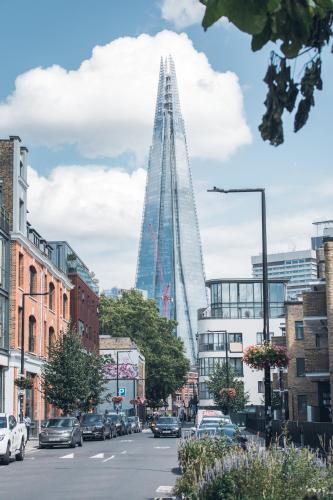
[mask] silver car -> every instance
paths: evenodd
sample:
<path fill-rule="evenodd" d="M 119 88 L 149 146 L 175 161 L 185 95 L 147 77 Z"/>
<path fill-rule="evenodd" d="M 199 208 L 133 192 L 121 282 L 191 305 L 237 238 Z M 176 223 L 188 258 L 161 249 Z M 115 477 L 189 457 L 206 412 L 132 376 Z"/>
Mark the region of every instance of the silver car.
<path fill-rule="evenodd" d="M 50 418 L 42 424 L 42 429 L 39 435 L 39 448 L 51 447 L 58 445 L 67 445 L 73 448 L 78 444 L 78 446 L 82 446 L 83 442 L 82 434 L 78 420 L 73 417 L 57 417 L 53 418 Z"/>

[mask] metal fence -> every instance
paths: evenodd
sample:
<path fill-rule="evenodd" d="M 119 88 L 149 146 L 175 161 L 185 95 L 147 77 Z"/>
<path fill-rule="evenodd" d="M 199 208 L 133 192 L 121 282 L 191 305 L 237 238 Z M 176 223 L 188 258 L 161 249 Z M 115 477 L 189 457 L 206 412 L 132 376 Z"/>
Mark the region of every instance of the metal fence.
<path fill-rule="evenodd" d="M 325 422 L 310 422 L 288 421 L 283 424 L 281 421 L 273 420 L 272 427 L 273 439 L 279 439 L 283 434 L 287 434 L 288 439 L 298 446 L 307 446 L 313 449 L 318 449 L 327 452 L 332 447 L 333 441 L 333 423 Z M 246 428 L 251 432 L 258 432 L 262 435 L 265 431 L 265 423 L 264 419 L 258 419 L 251 415 L 246 415 Z"/>

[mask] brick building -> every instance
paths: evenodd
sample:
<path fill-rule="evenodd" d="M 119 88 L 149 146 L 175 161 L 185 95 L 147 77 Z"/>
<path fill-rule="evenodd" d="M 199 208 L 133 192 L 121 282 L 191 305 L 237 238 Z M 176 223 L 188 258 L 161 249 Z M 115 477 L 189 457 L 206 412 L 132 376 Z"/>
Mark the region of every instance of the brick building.
<path fill-rule="evenodd" d="M 8 140 L 0 140 L 0 185 L 2 189 L 2 202 L 8 215 L 10 234 L 10 301 L 9 324 L 9 360 L 5 386 L 4 410 L 15 415 L 19 414 L 18 391 L 14 382 L 20 375 L 22 319 L 24 323 L 25 339 L 24 345 L 25 357 L 25 375 L 30 377 L 33 383 L 31 388 L 24 391 L 24 411 L 34 421 L 38 421 L 48 416 L 52 410 L 44 401 L 40 389 L 40 379 L 41 369 L 48 355 L 48 347 L 53 340 L 67 329 L 69 323 L 70 293 L 72 285 L 68 277 L 52 263 L 52 249 L 47 242 L 26 220 L 27 208 L 27 149 L 20 146 L 20 137 L 13 136 Z M 48 292 L 47 296 L 37 296 L 34 294 Z M 25 294 L 25 306 L 23 311 L 23 294 Z"/>
<path fill-rule="evenodd" d="M 332 421 L 333 355 L 333 238 L 325 238 L 324 247 L 320 254 L 319 280 L 312 290 L 304 293 L 302 302 L 288 302 L 286 309 L 286 328 L 287 344 L 291 359 L 288 369 L 288 384 L 289 412 L 291 420 Z"/>
<path fill-rule="evenodd" d="M 98 309 L 99 305 L 98 284 L 93 274 L 66 241 L 53 241 L 49 243 L 53 250 L 52 259 L 57 267 L 67 274 L 72 284 L 74 285 L 71 291 L 71 301 L 70 314 L 72 324 L 82 338 L 82 342 L 85 348 L 89 351 L 99 352 L 99 313 Z"/>

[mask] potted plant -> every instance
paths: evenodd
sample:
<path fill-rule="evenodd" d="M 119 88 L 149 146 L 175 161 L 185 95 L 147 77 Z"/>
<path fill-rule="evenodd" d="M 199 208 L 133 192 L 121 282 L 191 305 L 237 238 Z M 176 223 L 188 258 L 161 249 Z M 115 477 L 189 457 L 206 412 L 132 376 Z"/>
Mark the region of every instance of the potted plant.
<path fill-rule="evenodd" d="M 30 389 L 33 387 L 33 381 L 31 377 L 24 377 L 22 378 L 16 378 L 14 381 L 15 385 L 21 390 Z"/>
<path fill-rule="evenodd" d="M 289 355 L 287 351 L 286 347 L 269 343 L 269 342 L 259 345 L 254 345 L 250 346 L 245 350 L 243 358 L 244 363 L 245 363 L 252 368 L 259 370 L 264 369 L 267 367 L 276 368 L 280 368 L 287 367 L 289 363 L 290 359 Z"/>

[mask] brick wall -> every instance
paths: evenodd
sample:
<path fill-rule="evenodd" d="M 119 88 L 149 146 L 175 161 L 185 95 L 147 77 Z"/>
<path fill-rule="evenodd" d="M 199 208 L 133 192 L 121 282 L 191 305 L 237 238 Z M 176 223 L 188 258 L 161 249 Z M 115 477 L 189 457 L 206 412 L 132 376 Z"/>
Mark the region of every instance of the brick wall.
<path fill-rule="evenodd" d="M 332 412 L 333 414 L 333 241 L 326 241 L 324 245 L 325 257 L 326 286 L 327 304 L 327 316 L 328 338 L 329 369 L 330 373 L 331 398 Z"/>
<path fill-rule="evenodd" d="M 2 182 L 2 193 L 3 205 L 7 212 L 9 218 L 10 224 L 10 229 L 12 229 L 13 215 L 13 171 L 14 149 L 14 141 L 10 140 L 0 140 L 0 179 Z"/>

